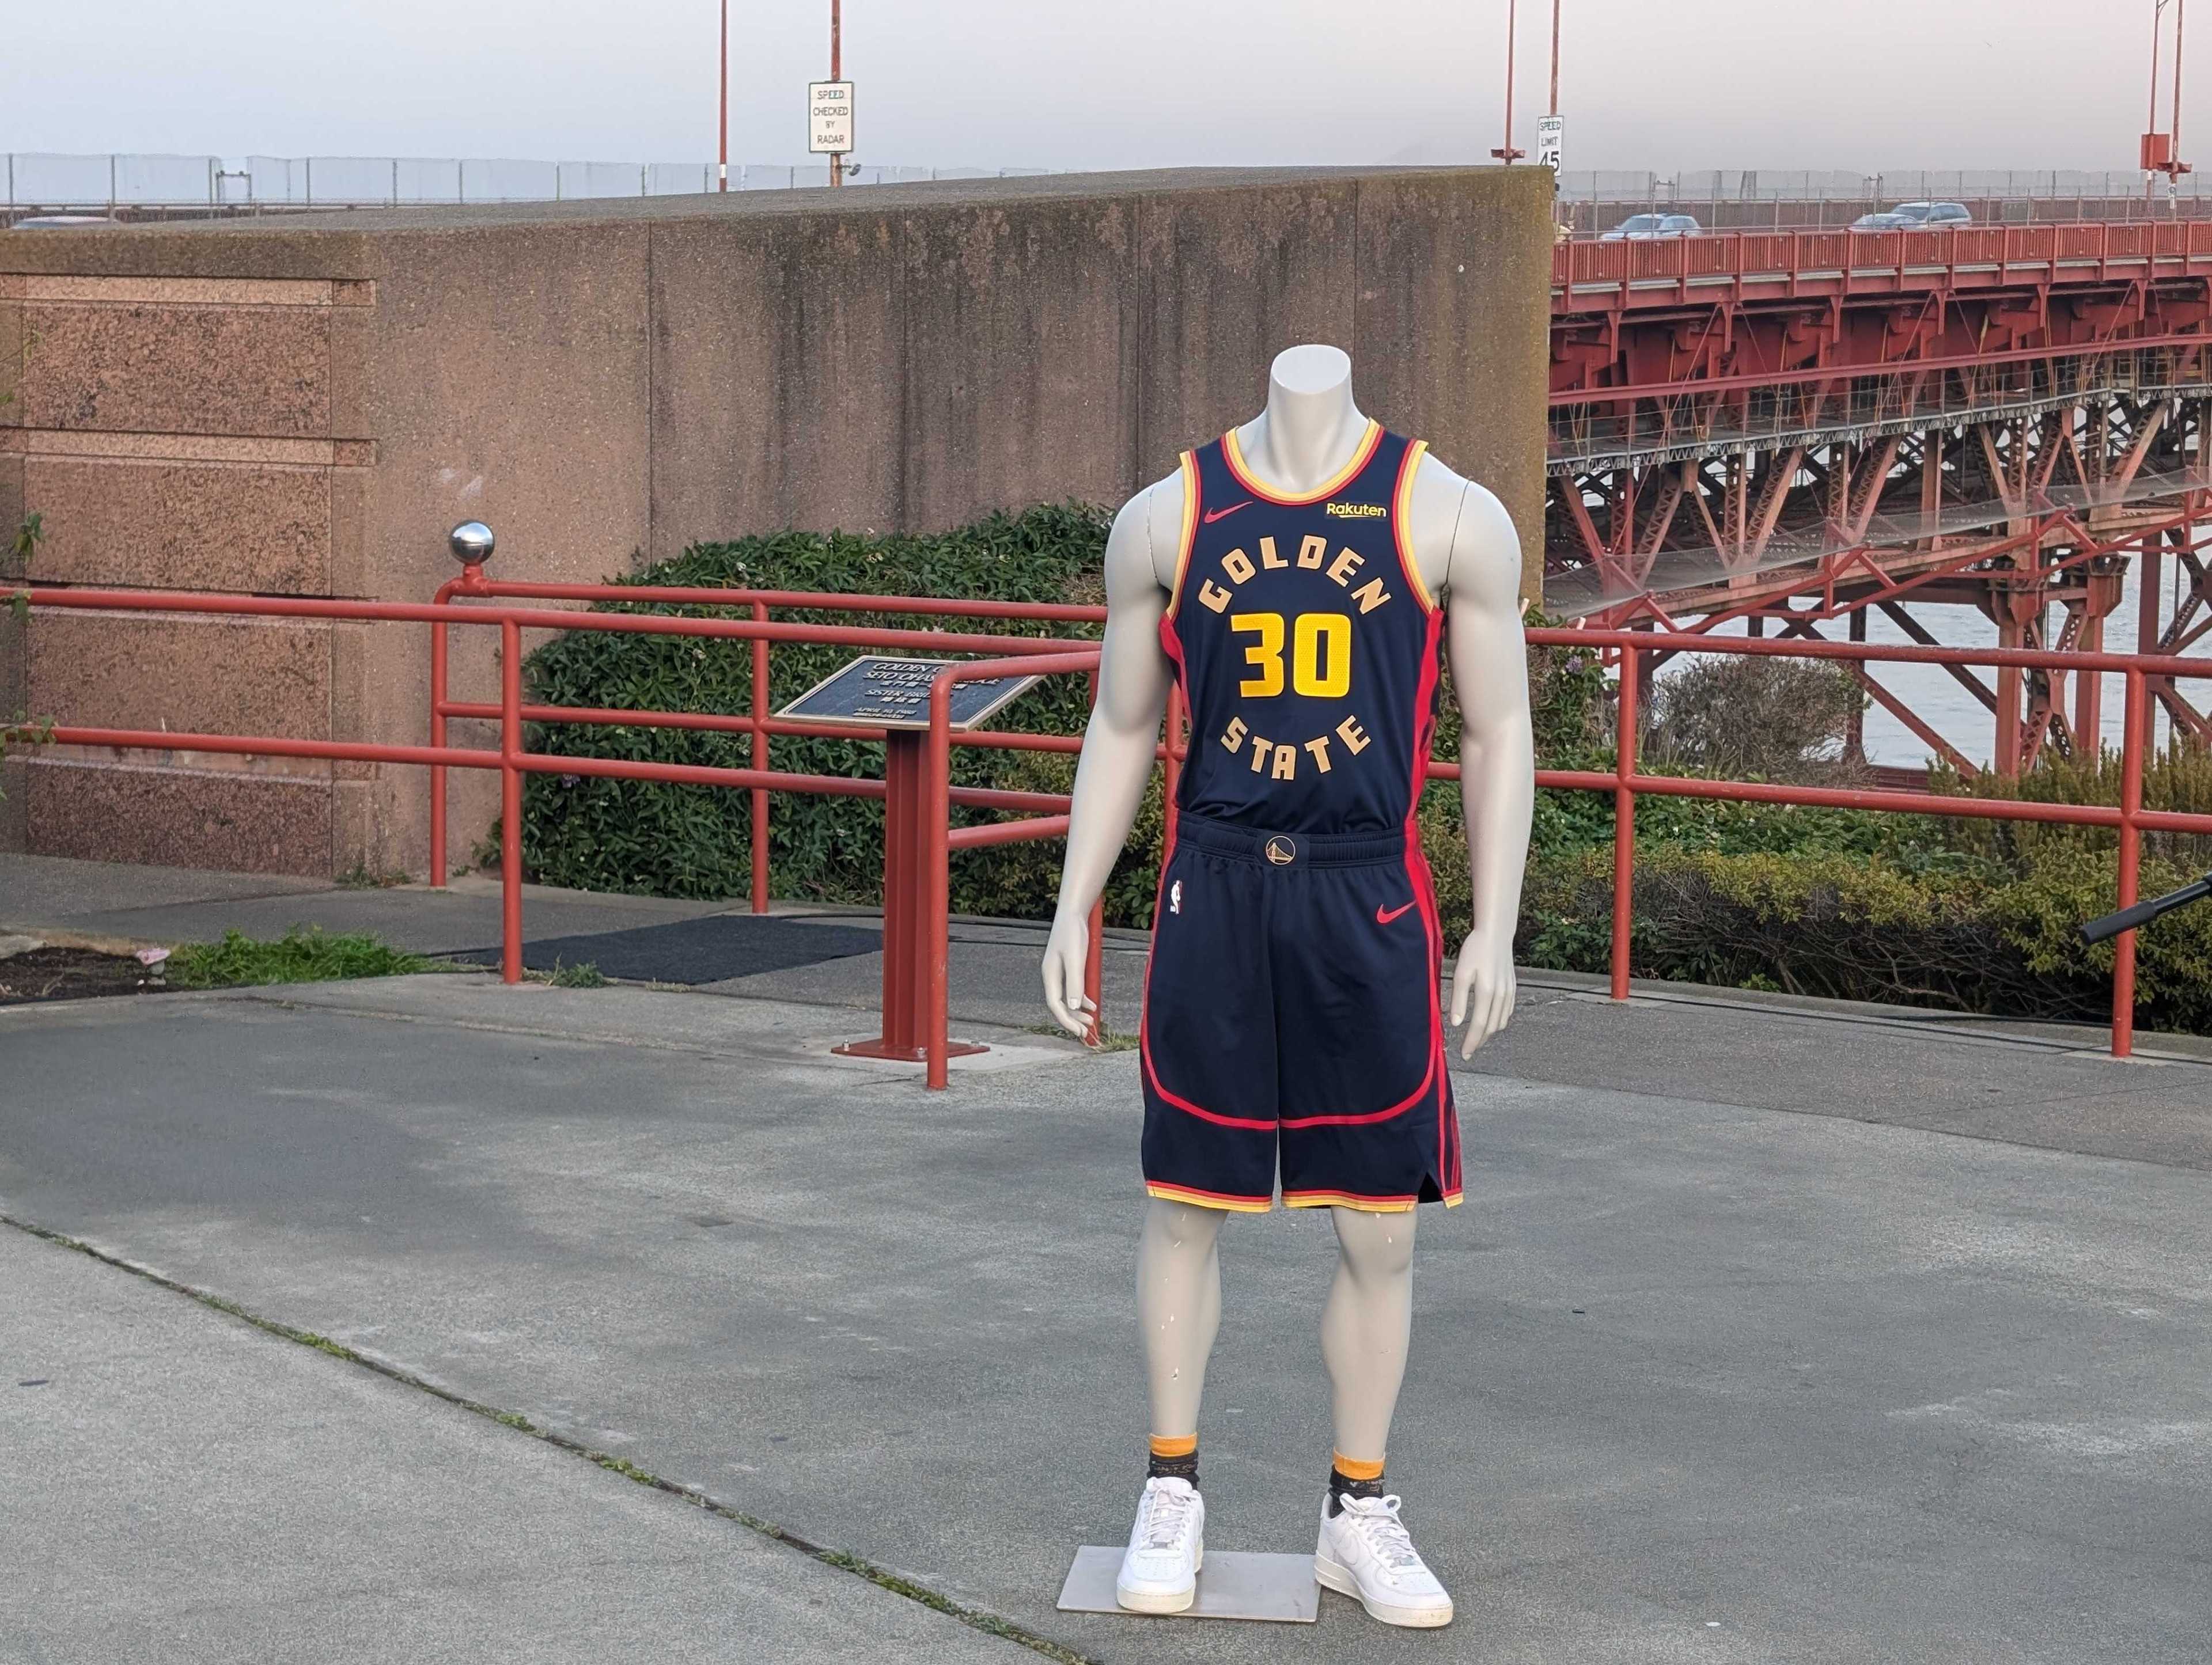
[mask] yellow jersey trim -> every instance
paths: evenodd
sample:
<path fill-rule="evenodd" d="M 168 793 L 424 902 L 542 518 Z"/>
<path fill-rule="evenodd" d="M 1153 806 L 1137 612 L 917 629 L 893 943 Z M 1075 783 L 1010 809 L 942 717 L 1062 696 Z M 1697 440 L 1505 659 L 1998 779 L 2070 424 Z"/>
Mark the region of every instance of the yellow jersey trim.
<path fill-rule="evenodd" d="M 1252 473 L 1243 456 L 1235 428 L 1229 431 L 1223 439 L 1223 455 L 1231 472 L 1242 486 L 1266 501 L 1282 506 L 1303 507 L 1332 497 L 1354 477 L 1370 459 L 1383 432 L 1381 422 L 1371 418 L 1350 460 L 1322 486 L 1310 494 L 1291 495 L 1263 483 Z"/>
<path fill-rule="evenodd" d="M 1437 605 L 1421 574 L 1411 543 L 1410 508 L 1415 477 L 1427 447 L 1425 441 L 1413 441 L 1407 447 L 1394 495 L 1394 536 L 1402 569 L 1425 611 L 1433 612 Z"/>
<path fill-rule="evenodd" d="M 1178 553 L 1166 616 L 1171 620 L 1176 617 L 1182 593 L 1184 579 L 1198 525 L 1200 489 L 1195 452 L 1188 450 L 1180 453 L 1179 465 L 1183 490 L 1182 513 Z"/>

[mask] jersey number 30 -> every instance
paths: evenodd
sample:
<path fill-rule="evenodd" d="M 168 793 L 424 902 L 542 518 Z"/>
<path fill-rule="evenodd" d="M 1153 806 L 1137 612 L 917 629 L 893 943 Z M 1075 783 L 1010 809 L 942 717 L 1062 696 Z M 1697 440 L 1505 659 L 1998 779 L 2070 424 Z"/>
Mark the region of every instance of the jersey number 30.
<path fill-rule="evenodd" d="M 1319 698 L 1339 698 L 1348 693 L 1351 674 L 1352 621 L 1342 613 L 1318 612 L 1297 615 L 1291 626 L 1290 687 L 1297 695 Z M 1250 699 L 1279 696 L 1285 690 L 1285 617 L 1275 612 L 1232 614 L 1228 622 L 1232 633 L 1256 635 L 1257 640 L 1245 647 L 1245 661 L 1256 673 L 1240 681 L 1239 694 Z"/>

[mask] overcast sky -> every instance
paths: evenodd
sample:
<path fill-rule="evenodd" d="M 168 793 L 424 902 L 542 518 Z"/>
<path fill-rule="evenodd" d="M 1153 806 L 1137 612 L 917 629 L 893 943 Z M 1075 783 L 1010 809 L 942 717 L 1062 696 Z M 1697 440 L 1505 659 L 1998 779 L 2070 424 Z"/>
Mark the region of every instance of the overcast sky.
<path fill-rule="evenodd" d="M 0 149 L 690 161 L 714 154 L 716 0 L 0 0 Z M 1507 0 L 845 0 L 846 73 L 856 82 L 858 161 L 908 166 L 1113 167 L 1482 159 L 1500 137 Z M 1566 0 L 1562 89 L 1570 168 L 2130 167 L 2146 109 L 2151 0 Z M 735 161 L 804 161 L 804 82 L 826 74 L 828 0 L 731 0 L 731 155 Z M 1545 96 L 1548 0 L 1521 0 L 1517 139 L 1527 146 Z M 2185 151 L 2199 150 L 2212 131 L 2185 120 Z"/>

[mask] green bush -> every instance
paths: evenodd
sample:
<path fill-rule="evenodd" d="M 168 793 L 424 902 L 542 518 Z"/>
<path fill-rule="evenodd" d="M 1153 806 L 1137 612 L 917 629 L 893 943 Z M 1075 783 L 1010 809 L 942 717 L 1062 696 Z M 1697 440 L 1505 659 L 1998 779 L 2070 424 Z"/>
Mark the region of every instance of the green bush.
<path fill-rule="evenodd" d="M 2019 876 L 1970 857 L 1929 858 L 1911 867 L 1887 856 L 1826 852 L 1735 854 L 1650 847 L 1638 848 L 1631 942 L 1632 973 L 1645 977 L 2051 1020 L 2100 1022 L 2109 1012 L 2112 945 L 2084 945 L 2075 927 L 2117 905 L 2111 858 L 2087 849 L 2054 849 Z M 1586 849 L 1531 860 L 1516 953 L 1526 964 L 1600 973 L 1608 966 L 1613 888 L 1610 851 Z M 2138 933 L 2138 1015 L 2149 1028 L 2212 1033 L 2212 907 L 2179 909 Z M 2145 894 L 2185 883 L 2187 870 L 2155 860 L 2143 864 Z"/>
<path fill-rule="evenodd" d="M 1108 519 L 1101 510 L 1070 504 L 998 515 L 949 532 L 879 537 L 788 532 L 695 547 L 619 582 L 1096 604 Z M 537 881 L 584 889 L 690 897 L 742 895 L 750 884 L 750 794 L 718 788 L 535 775 L 526 781 L 522 843 L 526 869 Z M 531 699 L 549 703 L 674 711 L 749 712 L 752 705 L 750 642 L 580 632 L 559 637 L 531 654 L 526 671 Z M 777 793 L 770 802 L 770 888 L 781 897 L 858 904 L 881 899 L 882 806 L 866 799 Z M 1049 915 L 1056 894 L 1060 851 L 1057 842 L 955 854 L 951 865 L 954 911 L 1030 917 Z M 550 726 L 531 732 L 530 744 L 548 753 L 740 768 L 750 765 L 749 737 L 637 726 Z M 952 779 L 957 784 L 1063 793 L 1073 783 L 1072 756 L 957 748 Z M 1149 923 L 1160 817 L 1157 786 L 1107 891 L 1108 917 L 1118 924 Z M 881 779 L 882 744 L 776 736 L 768 759 L 780 771 Z M 1008 707 L 994 724 L 1016 732 L 1080 733 L 1088 712 L 1083 678 L 1054 676 Z M 854 655 L 856 649 L 779 642 L 770 656 L 770 700 L 779 708 Z M 913 627 L 912 616 L 792 612 L 777 615 L 790 621 Z M 1096 636 L 1095 626 L 988 624 L 972 629 L 1042 636 Z M 618 611 L 703 616 L 712 609 L 623 604 Z M 955 809 L 956 825 L 1000 817 Z"/>

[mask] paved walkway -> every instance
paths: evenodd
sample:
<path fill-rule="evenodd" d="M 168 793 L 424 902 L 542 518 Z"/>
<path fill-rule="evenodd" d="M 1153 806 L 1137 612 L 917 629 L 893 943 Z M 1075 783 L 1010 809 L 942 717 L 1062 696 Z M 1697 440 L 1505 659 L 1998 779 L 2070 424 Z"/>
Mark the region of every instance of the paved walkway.
<path fill-rule="evenodd" d="M 848 957 L 714 993 L 514 987 L 471 975 L 0 1010 L 0 1212 L 352 1350 L 400 1380 L 289 1340 L 52 1243 L 0 1232 L 0 1363 L 1 1531 L 0 1658 L 130 1657 L 138 1638 L 180 1637 L 172 1656 L 328 1657 L 333 1611 L 410 1658 L 566 1658 L 560 1613 L 616 1603 L 641 1622 L 586 1632 L 599 1659 L 807 1657 L 950 1657 L 1018 1646 L 432 1395 L 453 1393 L 845 1554 L 1059 1651 L 1102 1660 L 1804 1661 L 2193 1662 L 2212 1610 L 2212 1067 L 2185 1060 L 2113 1065 L 2059 1034 L 2023 1040 L 1875 1011 L 1789 1010 L 1651 993 L 1622 1007 L 1556 981 L 1526 987 L 1514 1027 L 1456 1077 L 1468 1144 L 1467 1206 L 1424 1214 L 1414 1350 L 1390 1480 L 1461 1611 L 1442 1634 L 1386 1633 L 1334 1596 L 1310 1630 L 1057 1613 L 1052 1601 L 1075 1547 L 1125 1533 L 1145 1428 L 1131 1314 L 1138 1096 L 1131 1054 L 1085 1054 L 1032 1031 L 1033 934 L 974 927 L 955 966 L 955 1010 L 998 1049 L 933 1096 L 906 1070 L 829 1054 L 866 1024 Z M 1304 1549 L 1329 1442 L 1314 1328 L 1333 1259 L 1326 1221 L 1281 1213 L 1233 1224 L 1224 1242 L 1228 1305 L 1203 1431 L 1211 1541 L 1222 1548 Z M 207 1559 L 252 1577 L 134 1578 L 143 1557 L 190 1570 L 203 1516 Z M 1142 957 L 1124 951 L 1112 976 L 1126 1000 Z"/>

